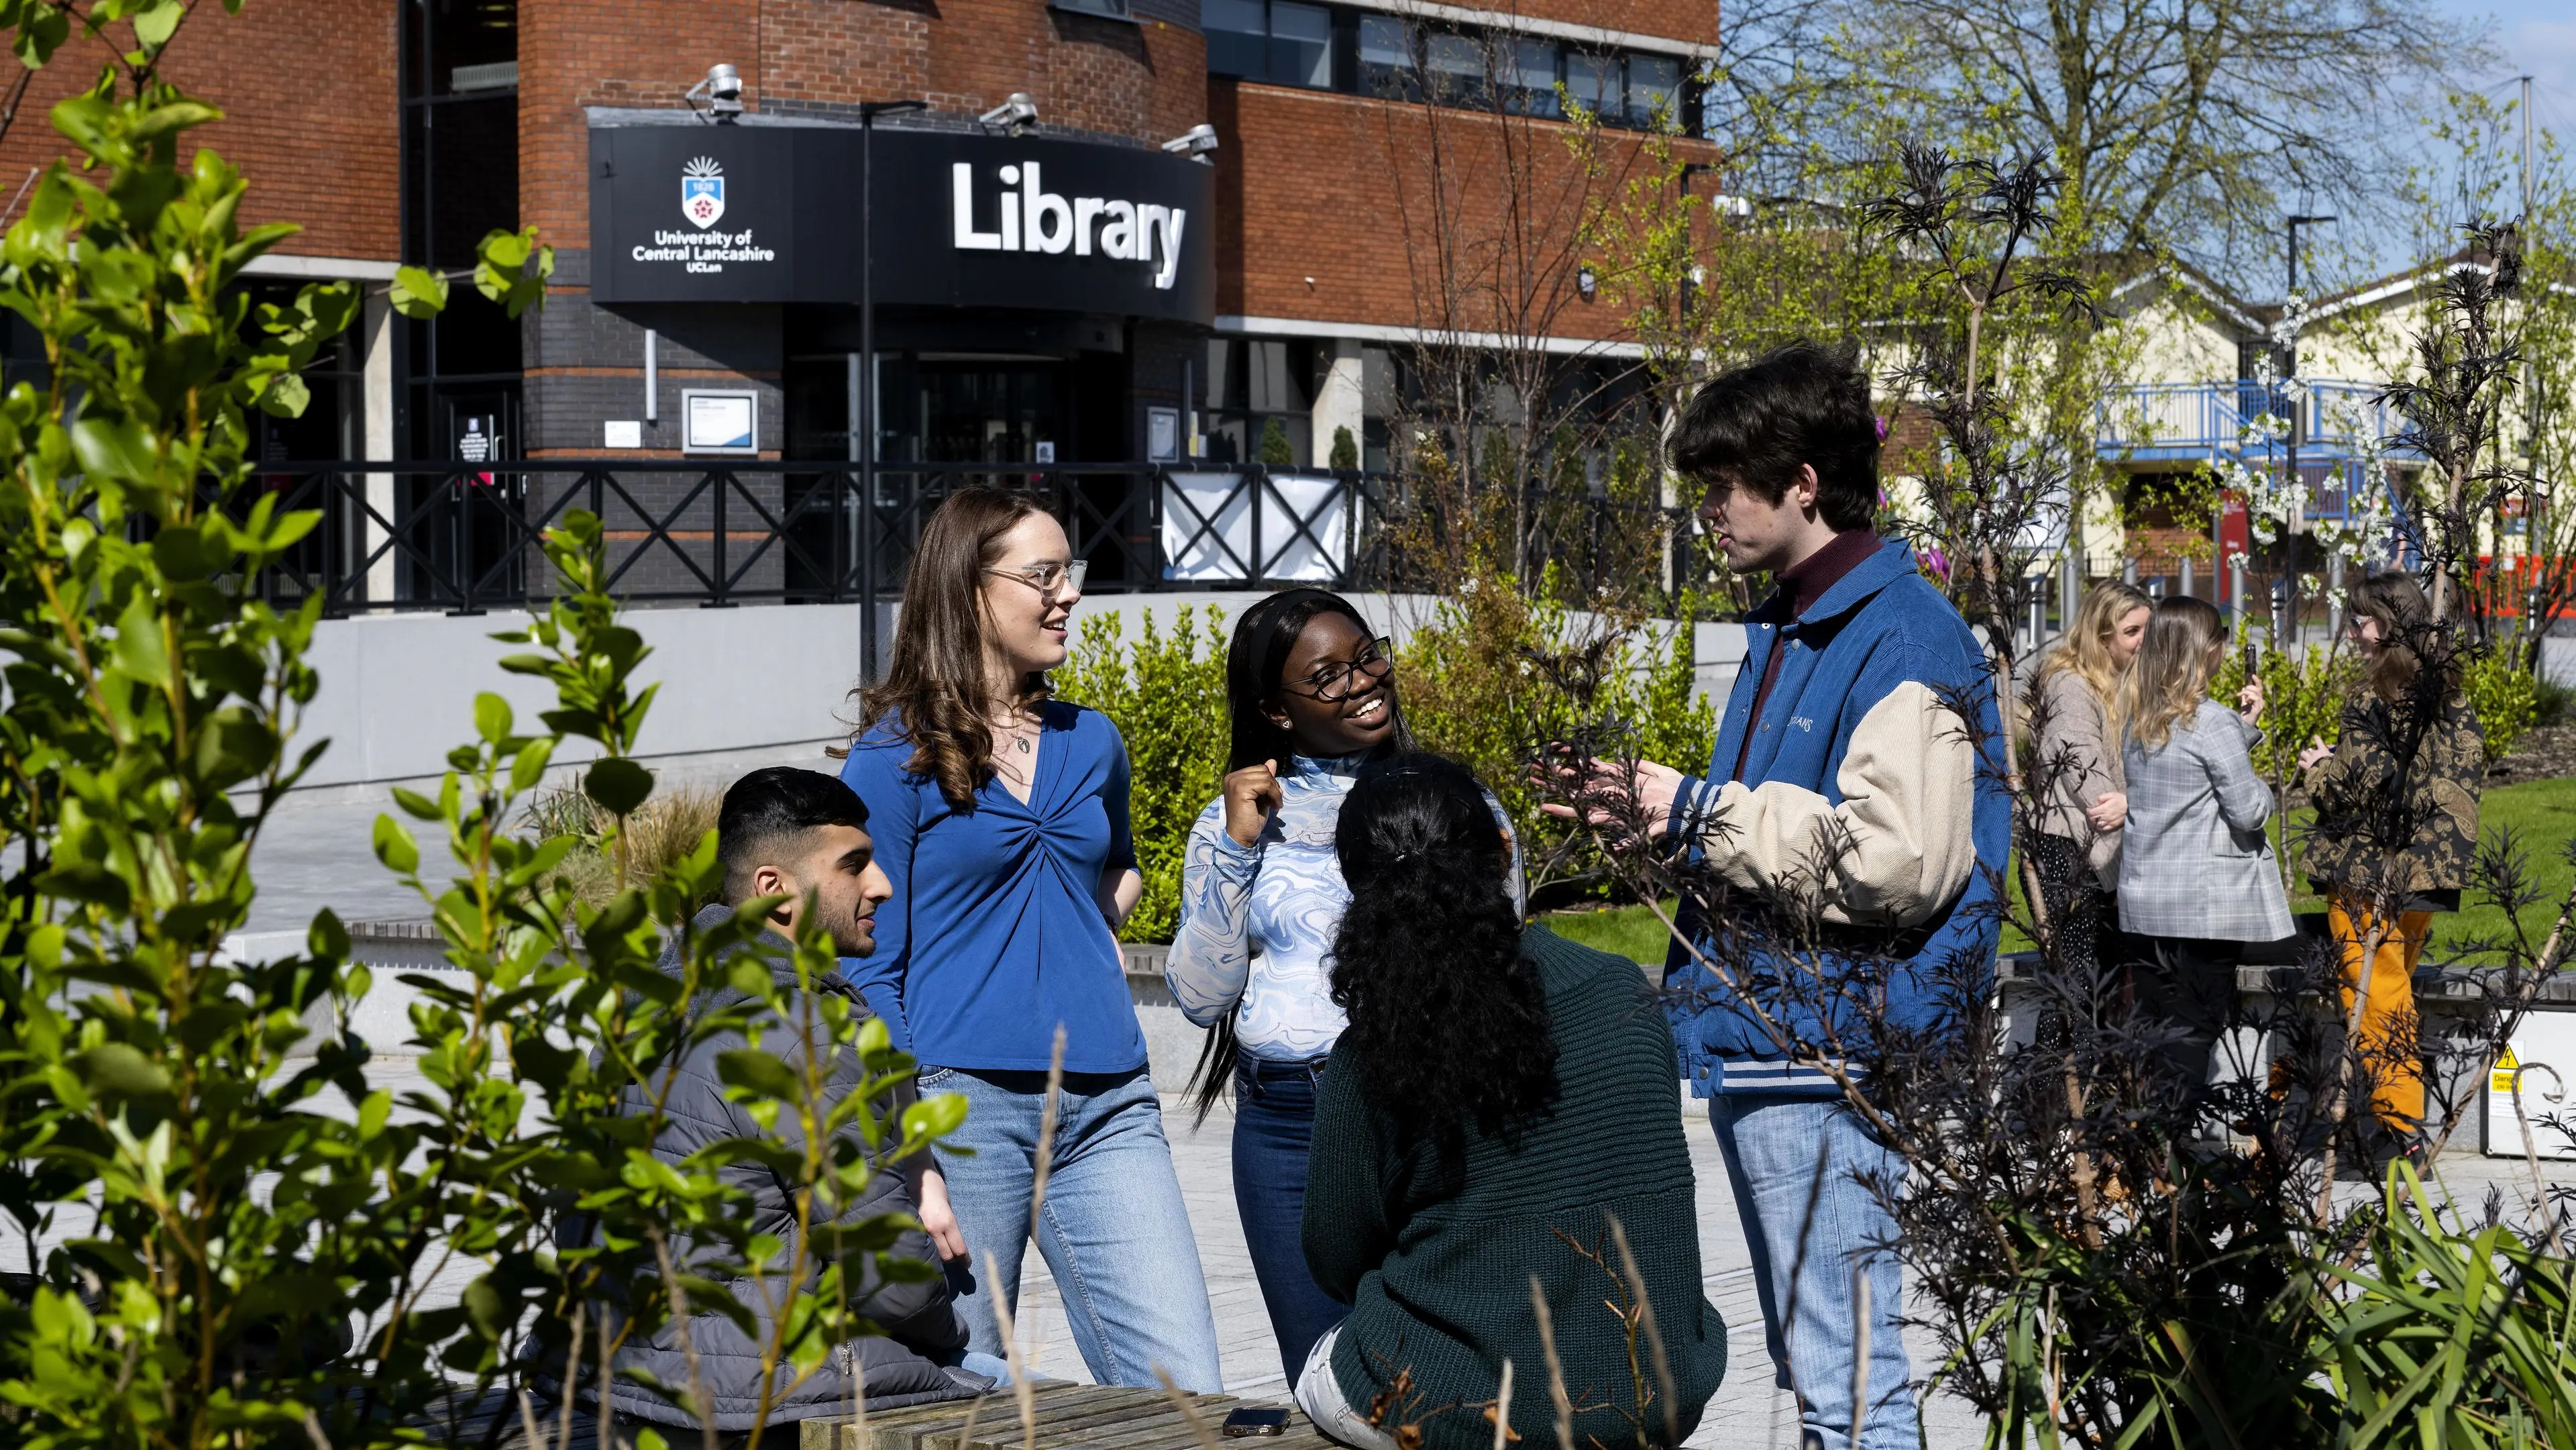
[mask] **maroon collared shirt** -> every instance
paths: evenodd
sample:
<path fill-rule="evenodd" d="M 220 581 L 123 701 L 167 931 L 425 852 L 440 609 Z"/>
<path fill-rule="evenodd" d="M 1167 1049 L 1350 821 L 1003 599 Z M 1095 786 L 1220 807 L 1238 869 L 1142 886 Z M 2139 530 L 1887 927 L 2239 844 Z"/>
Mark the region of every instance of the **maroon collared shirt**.
<path fill-rule="evenodd" d="M 1787 636 L 1787 629 L 1856 566 L 1877 554 L 1883 541 L 1870 528 L 1845 530 L 1798 564 L 1779 573 L 1776 597 L 1782 613 L 1780 627 L 1775 630 L 1748 723 L 1730 779 L 1741 780 L 1767 699 L 1775 683 Z"/>

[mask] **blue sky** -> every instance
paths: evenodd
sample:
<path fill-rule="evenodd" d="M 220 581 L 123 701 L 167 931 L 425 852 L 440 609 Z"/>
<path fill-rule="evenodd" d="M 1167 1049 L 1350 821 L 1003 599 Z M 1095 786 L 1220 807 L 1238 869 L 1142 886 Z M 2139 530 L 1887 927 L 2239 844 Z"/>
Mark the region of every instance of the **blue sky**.
<path fill-rule="evenodd" d="M 2576 144 L 2576 0 L 2435 0 L 2440 8 L 2468 20 L 2493 19 L 2500 60 L 2492 74 L 2465 78 L 2475 85 L 2493 84 L 2497 95 L 2510 97 L 2514 77 L 2527 72 L 2535 77 L 2534 115 L 2540 125 L 2553 129 L 2565 144 Z"/>

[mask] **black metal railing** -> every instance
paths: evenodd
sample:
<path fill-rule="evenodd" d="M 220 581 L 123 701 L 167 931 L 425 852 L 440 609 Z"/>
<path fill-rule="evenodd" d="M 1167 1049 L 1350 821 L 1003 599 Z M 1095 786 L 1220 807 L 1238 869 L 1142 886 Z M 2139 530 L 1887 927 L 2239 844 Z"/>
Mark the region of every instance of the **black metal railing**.
<path fill-rule="evenodd" d="M 876 466 L 870 486 L 846 463 L 546 458 L 497 460 L 474 464 L 355 461 L 258 464 L 252 485 L 282 508 L 319 510 L 322 524 L 261 578 L 262 592 L 281 603 L 321 596 L 326 616 L 385 609 L 470 613 L 543 604 L 555 591 L 539 538 L 577 507 L 601 517 L 609 543 L 610 588 L 629 604 L 723 606 L 754 602 L 840 603 L 896 597 L 921 529 L 942 498 L 973 483 L 1041 495 L 1089 566 L 1091 592 L 1263 587 L 1306 582 L 1336 588 L 1398 587 L 1386 525 L 1402 509 L 1397 485 L 1382 473 L 1269 469 L 1257 465 L 890 463 Z M 1671 514 L 1687 534 L 1686 511 L 1625 508 L 1597 498 L 1549 496 L 1529 511 L 1532 548 L 1584 578 L 1639 563 L 1599 541 L 1644 520 L 1609 521 L 1611 513 Z"/>

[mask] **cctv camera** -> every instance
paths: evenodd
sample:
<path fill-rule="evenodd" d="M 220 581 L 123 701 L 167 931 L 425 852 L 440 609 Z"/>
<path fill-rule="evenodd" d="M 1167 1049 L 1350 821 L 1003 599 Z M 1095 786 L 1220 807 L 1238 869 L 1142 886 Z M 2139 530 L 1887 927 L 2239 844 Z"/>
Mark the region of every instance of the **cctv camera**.
<path fill-rule="evenodd" d="M 1211 125 L 1202 122 L 1181 135 L 1163 143 L 1161 149 L 1174 154 L 1188 156 L 1204 160 L 1206 154 L 1220 147 L 1219 137 Z"/>
<path fill-rule="evenodd" d="M 703 97 L 709 102 L 708 115 L 720 117 L 739 115 L 742 111 L 742 85 L 736 67 L 730 64 L 719 63 L 710 67 L 706 77 L 687 91 L 684 98 L 693 102 Z"/>
<path fill-rule="evenodd" d="M 1017 135 L 1034 126 L 1039 116 L 1031 96 L 1025 93 L 1013 92 L 1003 104 L 981 114 L 978 118 L 980 124 L 987 127 L 1003 127 Z"/>

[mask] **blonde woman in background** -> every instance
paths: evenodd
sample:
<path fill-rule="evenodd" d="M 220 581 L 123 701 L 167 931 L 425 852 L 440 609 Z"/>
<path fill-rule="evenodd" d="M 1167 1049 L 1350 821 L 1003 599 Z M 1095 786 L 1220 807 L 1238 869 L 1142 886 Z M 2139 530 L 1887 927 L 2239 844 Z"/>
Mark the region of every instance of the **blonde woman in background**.
<path fill-rule="evenodd" d="M 2122 689 L 2147 630 L 2154 603 L 2141 589 L 2112 579 L 2093 586 L 2080 601 L 2072 626 L 2040 664 L 2032 689 L 2035 735 L 2032 770 L 2047 790 L 2029 845 L 2051 927 L 2057 934 L 2061 968 L 2094 974 L 2105 955 L 2120 956 L 2107 937 L 2118 932 L 2114 900 L 2127 802 L 2120 729 Z"/>
<path fill-rule="evenodd" d="M 2166 1061 L 2190 1092 L 2206 1088 L 2212 1049 L 2227 1024 L 2234 994 L 2234 970 L 2245 944 L 2286 938 L 2295 931 L 2276 857 L 2265 830 L 2277 803 L 2255 769 L 2250 750 L 2261 742 L 2264 693 L 2258 678 L 2240 690 L 2236 712 L 2208 698 L 2208 685 L 2223 661 L 2227 641 L 2218 611 L 2203 600 L 2178 596 L 2156 604 L 2124 699 L 2127 806 L 2117 888 L 2118 921 L 2139 961 L 2133 976 L 2137 1014 L 2177 1026 L 2182 1035 L 2163 1050 Z"/>

